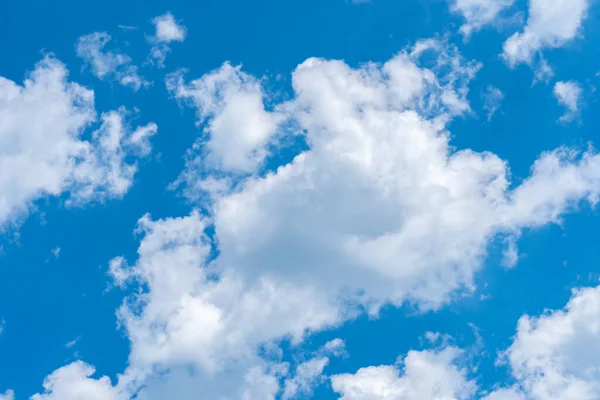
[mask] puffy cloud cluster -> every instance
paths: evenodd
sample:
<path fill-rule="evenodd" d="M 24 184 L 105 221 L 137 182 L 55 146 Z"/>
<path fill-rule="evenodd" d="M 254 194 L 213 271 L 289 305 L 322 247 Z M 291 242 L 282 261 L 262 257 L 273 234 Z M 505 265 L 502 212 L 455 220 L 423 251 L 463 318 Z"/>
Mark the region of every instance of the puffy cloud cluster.
<path fill-rule="evenodd" d="M 94 75 L 100 79 L 109 79 L 114 80 L 123 86 L 127 86 L 136 91 L 143 87 L 149 86 L 149 82 L 139 75 L 137 66 L 132 64 L 132 60 L 128 55 L 119 52 L 107 51 L 105 48 L 112 39 L 108 33 L 104 32 L 96 32 L 80 37 L 78 40 L 76 46 L 77 55 L 84 60 L 91 70 Z"/>
<path fill-rule="evenodd" d="M 293 375 L 282 360 L 278 345 L 283 339 L 297 345 L 309 334 L 336 326 L 366 310 L 375 314 L 381 305 L 412 303 L 422 309 L 437 309 L 458 294 L 474 290 L 473 276 L 482 266 L 489 243 L 499 236 L 515 241 L 521 231 L 552 223 L 584 201 L 595 203 L 600 191 L 600 156 L 591 150 L 583 154 L 565 148 L 542 154 L 531 169 L 531 175 L 518 185 L 510 186 L 508 165 L 494 154 L 452 149 L 447 124 L 452 118 L 469 113 L 468 86 L 479 66 L 462 58 L 456 49 L 443 42 L 428 40 L 403 51 L 384 64 L 367 63 L 355 69 L 340 61 L 312 58 L 299 65 L 292 76 L 293 97 L 289 101 L 269 106 L 259 80 L 228 64 L 188 84 L 181 74 L 171 76 L 166 83 L 174 95 L 197 109 L 204 137 L 191 155 L 182 182 L 198 192 L 215 186 L 194 184 L 235 176 L 237 184 L 223 183 L 220 190 L 210 192 L 207 216 L 194 211 L 189 216 L 154 220 L 145 215 L 139 222 L 138 233 L 142 234 L 137 260 L 113 259 L 109 270 L 119 286 L 133 285 L 141 288 L 125 300 L 117 315 L 131 342 L 129 366 L 114 387 L 125 399 L 137 392 L 140 399 L 194 399 L 200 387 L 207 398 L 262 399 L 303 395 L 322 380 L 329 357 L 319 353 L 297 366 Z M 468 399 L 476 388 L 458 363 L 460 350 L 448 348 L 437 351 L 411 352 L 400 366 L 369 368 L 333 380 L 334 389 L 347 399 L 371 398 L 404 399 Z M 292 161 L 270 172 L 260 170 L 271 148 L 284 146 L 286 135 L 301 135 L 307 144 Z M 77 375 L 86 383 L 90 374 Z M 340 345 L 323 346 L 333 352 Z"/>
<path fill-rule="evenodd" d="M 65 194 L 71 203 L 79 204 L 123 196 L 132 183 L 137 166 L 127 159 L 128 155 L 146 155 L 150 150 L 148 138 L 157 132 L 157 126 L 153 123 L 131 130 L 125 121 L 126 111 L 122 109 L 102 114 L 100 127 L 92 133 L 90 140 L 83 140 L 82 135 L 97 120 L 93 91 L 67 80 L 68 73 L 64 65 L 49 55 L 40 62 L 21 85 L 0 76 L 0 227 L 24 217 L 38 199 Z"/>

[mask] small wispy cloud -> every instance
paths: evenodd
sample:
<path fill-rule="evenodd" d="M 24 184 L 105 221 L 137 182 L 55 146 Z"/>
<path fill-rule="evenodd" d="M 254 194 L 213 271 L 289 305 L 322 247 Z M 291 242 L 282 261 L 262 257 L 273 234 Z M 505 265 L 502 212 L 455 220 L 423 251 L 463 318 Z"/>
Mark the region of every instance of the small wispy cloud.
<path fill-rule="evenodd" d="M 554 87 L 554 94 L 559 104 L 566 108 L 566 112 L 559 118 L 559 121 L 565 123 L 570 122 L 576 118 L 580 113 L 582 89 L 575 81 L 558 81 Z"/>
<path fill-rule="evenodd" d="M 498 110 L 504 98 L 503 92 L 498 88 L 492 85 L 488 85 L 482 93 L 482 98 L 484 102 L 483 108 L 487 115 L 487 122 L 492 121 L 491 120 Z"/>

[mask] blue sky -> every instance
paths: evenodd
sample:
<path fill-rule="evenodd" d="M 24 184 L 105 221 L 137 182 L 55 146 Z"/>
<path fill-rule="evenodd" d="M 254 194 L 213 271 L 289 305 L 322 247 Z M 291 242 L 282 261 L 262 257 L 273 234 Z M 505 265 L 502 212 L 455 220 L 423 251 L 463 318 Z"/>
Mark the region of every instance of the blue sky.
<path fill-rule="evenodd" d="M 32 2 L 6 1 L 0 5 L 0 330 L 0 400 L 198 399 L 489 400 L 600 400 L 600 287 L 598 199 L 600 195 L 600 160 L 596 120 L 600 13 L 592 0 L 513 0 L 231 1 Z"/>

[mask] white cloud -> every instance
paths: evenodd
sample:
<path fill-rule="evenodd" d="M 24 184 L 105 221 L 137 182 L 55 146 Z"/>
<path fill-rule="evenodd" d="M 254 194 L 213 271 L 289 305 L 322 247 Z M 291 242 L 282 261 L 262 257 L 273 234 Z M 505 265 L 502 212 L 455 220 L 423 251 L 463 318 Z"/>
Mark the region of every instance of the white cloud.
<path fill-rule="evenodd" d="M 477 389 L 476 383 L 467 378 L 467 371 L 458 364 L 462 351 L 452 347 L 448 347 L 438 351 L 411 351 L 402 361 L 400 366 L 382 365 L 384 366 L 362 368 L 354 374 L 335 375 L 330 378 L 333 390 L 340 395 L 340 400 L 451 400 L 464 400 L 471 399 Z"/>
<path fill-rule="evenodd" d="M 408 300 L 427 308 L 435 308 L 448 301 L 458 289 L 473 289 L 472 277 L 480 267 L 490 240 L 498 235 L 509 234 L 553 222 L 581 200 L 598 194 L 600 158 L 592 152 L 579 159 L 571 151 L 563 150 L 543 154 L 535 165 L 531 177 L 510 191 L 507 164 L 493 154 L 450 150 L 449 137 L 440 121 L 465 108 L 445 108 L 445 98 L 461 99 L 462 87 L 448 86 L 436 93 L 440 83 L 430 85 L 435 78 L 434 71 L 417 68 L 406 53 L 393 59 L 379 69 L 372 64 L 355 71 L 341 62 L 311 59 L 300 65 L 294 74 L 293 85 L 297 96 L 289 106 L 296 121 L 306 133 L 310 148 L 287 165 L 264 177 L 248 179 L 240 191 L 215 202 L 214 217 L 220 252 L 219 261 L 227 265 L 241 265 L 249 276 L 273 275 L 297 282 L 309 282 L 327 292 L 338 291 L 363 292 L 365 301 L 401 303 Z M 430 109 L 442 108 L 437 118 L 429 119 Z"/>
<path fill-rule="evenodd" d="M 9 390 L 4 393 L 5 394 L 0 394 L 0 400 L 15 400 L 15 398 L 14 391 L 10 390 Z"/>
<path fill-rule="evenodd" d="M 552 68 L 548 63 L 546 59 L 541 57 L 535 69 L 534 74 L 534 78 L 533 85 L 539 82 L 543 82 L 547 84 L 551 80 L 554 75 L 554 72 Z"/>
<path fill-rule="evenodd" d="M 60 249 L 61 251 L 60 247 L 56 247 L 52 250 L 51 251 L 52 255 L 56 258 L 58 258 L 60 254 Z"/>
<path fill-rule="evenodd" d="M 221 373 L 230 376 L 226 371 L 236 370 L 239 378 L 264 362 L 257 355 L 258 346 L 288 336 L 298 343 L 309 332 L 338 323 L 340 316 L 337 308 L 329 304 L 326 298 L 309 287 L 299 287 L 290 283 L 274 281 L 266 277 L 258 282 L 245 282 L 232 270 L 220 270 L 220 280 L 215 281 L 206 267 L 206 258 L 210 251 L 210 243 L 204 233 L 209 221 L 195 213 L 187 217 L 154 221 L 147 217 L 140 219 L 139 230 L 145 234 L 138 251 L 139 259 L 135 265 L 129 267 L 120 259 L 111 266 L 111 271 L 120 283 L 136 280 L 149 286 L 149 293 L 135 296 L 120 309 L 119 317 L 126 329 L 132 344 L 129 375 L 146 376 L 149 366 L 158 365 L 170 367 L 192 365 L 199 369 L 201 375 Z M 143 392 L 149 398 L 159 398 L 160 388 L 151 388 Z M 231 386 L 226 390 L 237 390 L 241 386 Z M 240 398 L 240 392 L 236 392 L 231 398 Z"/>
<path fill-rule="evenodd" d="M 492 397 L 486 400 L 524 399 L 537 400 L 559 399 L 564 400 L 600 400 L 600 369 L 598 365 L 600 354 L 600 287 L 576 290 L 564 310 L 548 311 L 538 317 L 523 316 L 519 321 L 516 336 L 513 343 L 503 356 L 508 363 L 518 384 L 517 388 L 505 390 L 514 397 L 502 396 Z"/>
<path fill-rule="evenodd" d="M 178 24 L 171 13 L 166 13 L 166 14 L 156 17 L 152 21 L 156 30 L 156 32 L 154 36 L 155 40 L 162 42 L 169 43 L 174 41 L 183 42 L 186 36 L 186 30 L 185 26 Z"/>
<path fill-rule="evenodd" d="M 516 238 L 510 236 L 505 242 L 505 247 L 503 251 L 502 258 L 502 265 L 507 268 L 512 268 L 516 266 L 518 262 L 519 258 L 518 248 L 517 247 Z"/>
<path fill-rule="evenodd" d="M 333 355 L 337 357 L 347 356 L 347 353 L 345 349 L 345 344 L 344 340 L 340 339 L 339 337 L 328 342 L 323 346 L 321 351 L 325 354 L 329 354 Z"/>
<path fill-rule="evenodd" d="M 129 143 L 130 132 L 123 120 L 126 112 L 122 109 L 102 115 L 102 125 L 92 136 L 91 140 L 83 140 L 82 135 L 96 120 L 93 91 L 67 81 L 67 71 L 63 64 L 50 56 L 38 63 L 21 86 L 10 80 L 0 77 L 0 226 L 17 221 L 28 213 L 37 199 L 65 194 L 71 204 L 79 204 L 121 197 L 130 186 L 136 169 L 134 164 L 125 164 L 125 157 L 139 147 L 138 143 Z M 150 123 L 149 127 L 156 131 L 156 125 Z"/>
<path fill-rule="evenodd" d="M 510 388 L 508 389 L 501 389 L 493 392 L 483 398 L 482 400 L 529 400 L 516 388 Z"/>
<path fill-rule="evenodd" d="M 282 398 L 282 400 L 286 400 L 296 398 L 300 395 L 306 396 L 311 394 L 314 386 L 316 384 L 323 379 L 322 375 L 325 367 L 330 360 L 326 357 L 322 357 L 309 360 L 297 366 L 294 376 L 285 380 Z"/>
<path fill-rule="evenodd" d="M 75 179 L 78 183 L 77 190 L 72 196 L 70 201 L 76 203 L 87 202 L 93 199 L 100 199 L 123 196 L 132 185 L 134 176 L 137 170 L 137 165 L 128 163 L 125 159 L 130 155 L 138 154 L 147 155 L 150 148 L 148 139 L 157 132 L 157 125 L 153 123 L 139 127 L 132 131 L 126 124 L 124 120 L 127 111 L 123 109 L 102 114 L 100 118 L 102 123 L 99 129 L 92 133 L 93 151 L 88 154 L 85 160 L 74 173 Z"/>
<path fill-rule="evenodd" d="M 480 398 L 487 400 L 600 400 L 600 369 L 598 362 L 600 355 L 600 286 L 575 290 L 572 297 L 563 310 L 548 310 L 536 317 L 526 315 L 520 318 L 512 345 L 500 355 L 500 362 L 508 364 L 514 382 L 513 386 L 498 389 L 484 396 L 476 396 L 475 380 L 466 379 L 477 369 L 460 369 L 455 361 L 462 352 L 452 347 L 447 347 L 441 351 L 410 352 L 404 361 L 404 369 L 393 366 L 365 367 L 354 374 L 338 375 L 331 377 L 333 389 L 342 396 L 342 400 L 365 399 L 409 400 L 416 399 L 444 399 L 463 400 Z"/>
<path fill-rule="evenodd" d="M 65 348 L 69 349 L 75 346 L 79 341 L 80 337 L 78 337 L 70 341 L 65 344 Z"/>
<path fill-rule="evenodd" d="M 206 187 L 207 179 L 197 179 L 204 170 L 217 169 L 230 173 L 243 174 L 255 172 L 262 163 L 268 154 L 267 146 L 273 142 L 273 138 L 283 118 L 282 113 L 266 111 L 263 103 L 265 96 L 259 80 L 241 71 L 241 66 L 234 67 L 226 63 L 219 69 L 211 72 L 198 79 L 186 83 L 181 72 L 169 76 L 166 81 L 167 87 L 175 98 L 183 100 L 197 109 L 200 124 L 205 122 L 204 131 L 206 138 L 200 138 L 188 156 L 186 171 L 178 179 L 188 185 L 188 193 L 191 198 L 198 197 L 197 193 Z"/>
<path fill-rule="evenodd" d="M 576 82 L 572 81 L 565 82 L 563 81 L 558 81 L 554 87 L 554 94 L 560 105 L 564 106 L 567 110 L 564 115 L 560 117 L 560 122 L 570 122 L 579 115 L 582 91 L 581 87 Z"/>
<path fill-rule="evenodd" d="M 105 32 L 95 32 L 79 38 L 76 45 L 77 55 L 84 60 L 87 65 L 89 65 L 93 74 L 100 79 L 114 79 L 122 85 L 130 87 L 135 91 L 139 90 L 142 86 L 147 87 L 150 83 L 139 75 L 138 68 L 132 64 L 131 58 L 127 55 L 122 53 L 108 51 L 104 49 L 112 39 L 110 35 Z"/>
<path fill-rule="evenodd" d="M 486 25 L 491 23 L 498 18 L 501 12 L 513 6 L 514 0 L 450 0 L 450 6 L 452 11 L 462 15 L 466 21 L 460 28 L 460 32 L 466 37 L 479 30 Z"/>
<path fill-rule="evenodd" d="M 159 68 L 163 68 L 166 55 L 171 51 L 168 43 L 175 42 L 182 42 L 185 40 L 187 33 L 186 27 L 176 21 L 171 13 L 167 13 L 151 20 L 155 28 L 155 35 L 148 37 L 148 42 L 153 44 L 148 60 L 149 63 L 155 63 Z"/>
<path fill-rule="evenodd" d="M 511 189 L 507 164 L 494 154 L 452 149 L 445 126 L 452 118 L 469 112 L 468 85 L 479 66 L 463 59 L 454 47 L 435 41 L 422 41 L 382 65 L 370 63 L 356 69 L 340 61 L 308 59 L 293 72 L 293 99 L 266 109 L 259 81 L 228 65 L 186 85 L 177 75 L 168 83 L 175 96 L 190 100 L 198 109 L 209 135 L 205 148 L 195 150 L 209 160 L 200 170 L 188 169 L 187 183 L 214 174 L 215 181 L 231 170 L 242 176 L 240 184 L 215 196 L 207 217 L 195 212 L 186 217 L 152 220 L 148 215 L 141 218 L 137 232 L 142 234 L 137 260 L 130 264 L 118 257 L 109 267 L 117 285 L 142 285 L 124 303 L 117 315 L 131 343 L 129 365 L 115 388 L 125 397 L 140 390 L 139 399 L 197 399 L 195 388 L 202 387 L 207 398 L 269 398 L 286 391 L 277 382 L 289 378 L 288 387 L 302 388 L 305 380 L 289 375 L 275 351 L 264 357 L 261 349 L 274 348 L 285 338 L 298 345 L 309 334 L 334 327 L 367 309 L 375 315 L 381 305 L 411 303 L 423 309 L 438 308 L 460 293 L 474 289 L 473 276 L 481 268 L 489 242 L 498 237 L 518 237 L 519 232 L 559 221 L 561 216 L 585 200 L 596 201 L 600 192 L 600 157 L 591 150 L 582 155 L 566 148 L 542 154 L 526 180 Z M 402 370 L 392 366 L 358 373 L 390 384 L 393 392 L 404 388 L 419 399 L 436 389 L 441 396 L 466 396 L 473 386 L 454 362 L 460 352 L 450 347 L 442 351 L 409 353 Z M 309 147 L 288 164 L 262 177 L 255 172 L 264 158 L 265 144 L 274 139 L 281 117 L 303 134 Z M 339 381 L 338 391 L 353 396 L 352 379 Z M 307 381 L 318 383 L 317 364 L 296 376 L 315 377 Z M 422 385 L 421 372 L 426 371 L 438 385 Z M 207 229 L 216 232 L 212 242 Z"/>
<path fill-rule="evenodd" d="M 484 102 L 483 108 L 487 114 L 487 119 L 489 123 L 500 107 L 501 104 L 504 99 L 504 95 L 502 91 L 496 87 L 491 85 L 488 85 L 482 95 Z"/>
<path fill-rule="evenodd" d="M 96 372 L 93 367 L 78 361 L 54 371 L 54 372 L 44 379 L 43 386 L 45 390 L 43 394 L 36 394 L 31 397 L 31 400 L 116 400 L 121 399 L 117 391 L 112 385 L 108 377 L 102 377 L 98 379 L 89 378 Z"/>
<path fill-rule="evenodd" d="M 580 33 L 582 23 L 586 16 L 589 5 L 589 0 L 529 0 L 529 13 L 528 20 L 523 32 L 517 32 L 504 43 L 504 51 L 503 56 L 510 66 L 514 66 L 523 63 L 531 64 L 535 61 L 534 56 L 546 48 L 557 48 L 563 46 L 576 37 Z"/>

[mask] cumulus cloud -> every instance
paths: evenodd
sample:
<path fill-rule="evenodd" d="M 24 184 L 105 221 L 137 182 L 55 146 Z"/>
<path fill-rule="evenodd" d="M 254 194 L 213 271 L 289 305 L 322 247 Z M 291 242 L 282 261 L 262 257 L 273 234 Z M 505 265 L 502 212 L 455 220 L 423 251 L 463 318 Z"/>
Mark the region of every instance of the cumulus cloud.
<path fill-rule="evenodd" d="M 140 129 L 155 133 L 157 129 L 155 123 L 139 128 L 133 133 L 124 121 L 126 111 L 121 109 L 101 115 L 101 127 L 92 133 L 88 141 L 81 137 L 96 120 L 93 91 L 67 80 L 68 72 L 63 64 L 50 56 L 42 60 L 28 76 L 22 86 L 0 76 L 0 226 L 13 222 L 26 215 L 36 200 L 49 196 L 58 196 L 64 193 L 70 204 L 80 205 L 86 202 L 95 202 L 123 196 L 132 183 L 136 165 L 126 162 L 127 155 L 136 154 L 138 148 L 148 146 L 146 139 L 131 140 Z"/>
<path fill-rule="evenodd" d="M 155 17 L 152 21 L 155 29 L 155 33 L 147 38 L 148 42 L 153 45 L 149 56 L 147 62 L 156 64 L 159 68 L 164 68 L 164 62 L 168 53 L 171 51 L 169 45 L 172 42 L 182 42 L 185 40 L 187 33 L 186 27 L 179 22 L 175 20 L 174 16 L 168 11 L 166 14 Z"/>
<path fill-rule="evenodd" d="M 375 315 L 382 304 L 402 305 L 409 302 L 423 310 L 439 308 L 458 294 L 474 290 L 473 276 L 482 266 L 488 245 L 496 238 L 517 237 L 520 231 L 552 223 L 584 201 L 595 203 L 600 193 L 600 157 L 592 150 L 582 154 L 566 147 L 542 154 L 519 185 L 510 186 L 508 165 L 494 154 L 452 149 L 447 125 L 452 119 L 470 112 L 467 87 L 480 65 L 465 60 L 454 47 L 442 42 L 431 40 L 418 42 L 383 64 L 367 63 L 355 69 L 341 61 L 311 58 L 297 67 L 292 76 L 293 97 L 288 101 L 267 107 L 259 81 L 228 64 L 188 84 L 177 74 L 167 82 L 173 94 L 197 108 L 208 137 L 193 151 L 206 155 L 200 169 L 187 167 L 188 182 L 236 175 L 241 182 L 211 197 L 206 216 L 194 211 L 188 216 L 154 220 L 148 215 L 140 219 L 137 231 L 141 238 L 136 261 L 117 257 L 109 267 L 117 285 L 137 287 L 118 310 L 118 319 L 132 344 L 128 365 L 115 388 L 126 397 L 138 392 L 138 399 L 197 399 L 195 388 L 202 387 L 207 398 L 272 398 L 277 395 L 300 393 L 318 383 L 329 356 L 317 353 L 309 365 L 287 369 L 276 350 L 282 339 L 297 345 L 312 333 L 335 327 L 365 311 Z M 436 351 L 409 353 L 402 367 L 390 366 L 357 374 L 368 384 L 370 376 L 389 385 L 392 395 L 404 390 L 419 399 L 431 395 L 465 397 L 474 387 L 457 363 L 461 351 L 451 348 Z M 291 162 L 263 175 L 256 171 L 281 126 L 290 127 L 286 134 L 303 136 L 307 145 Z M 336 391 L 351 399 L 364 389 L 340 377 Z M 422 371 L 433 372 L 422 378 Z"/>
<path fill-rule="evenodd" d="M 582 91 L 581 87 L 574 81 L 560 81 L 555 84 L 553 92 L 559 104 L 566 108 L 566 113 L 558 119 L 562 122 L 570 122 L 579 115 Z"/>
<path fill-rule="evenodd" d="M 552 399 L 571 400 L 600 400 L 600 371 L 597 361 L 600 355 L 600 287 L 576 290 L 566 307 L 561 310 L 549 311 L 538 317 L 523 316 L 519 321 L 514 342 L 503 355 L 519 385 L 515 388 L 504 389 L 501 393 L 507 393 L 487 400 L 523 399 L 540 400 Z"/>
<path fill-rule="evenodd" d="M 4 393 L 5 394 L 0 394 L 0 400 L 14 400 L 15 398 L 14 391 L 10 390 L 9 390 Z"/>
<path fill-rule="evenodd" d="M 116 400 L 120 399 L 118 392 L 112 385 L 109 377 L 102 377 L 98 379 L 89 378 L 96 372 L 94 368 L 82 362 L 78 361 L 54 371 L 54 372 L 44 379 L 43 386 L 45 390 L 43 394 L 36 394 L 31 397 L 31 400 Z"/>
<path fill-rule="evenodd" d="M 523 32 L 518 32 L 513 35 L 504 43 L 503 54 L 504 58 L 511 67 L 521 63 L 532 64 L 535 60 L 535 55 L 547 48 L 557 48 L 563 46 L 576 37 L 580 33 L 582 23 L 586 16 L 589 5 L 589 0 L 529 0 L 529 16 Z"/>
<path fill-rule="evenodd" d="M 450 5 L 452 11 L 463 16 L 465 23 L 460 27 L 460 31 L 466 38 L 486 25 L 491 23 L 505 10 L 509 8 L 514 4 L 514 0 L 451 0 Z"/>
<path fill-rule="evenodd" d="M 139 75 L 138 68 L 132 64 L 132 60 L 128 55 L 117 52 L 107 51 L 105 48 L 112 39 L 110 35 L 105 32 L 97 32 L 79 37 L 76 46 L 77 55 L 84 60 L 91 70 L 94 75 L 100 79 L 109 79 L 114 80 L 124 86 L 129 87 L 136 91 L 151 84 Z"/>
<path fill-rule="evenodd" d="M 410 351 L 398 366 L 388 365 L 362 368 L 354 374 L 335 375 L 331 377 L 331 384 L 334 391 L 340 395 L 339 400 L 384 400 L 441 400 L 445 399 L 460 400 L 472 399 L 477 389 L 476 383 L 468 379 L 466 369 L 460 366 L 459 361 L 462 351 L 453 347 L 448 347 L 440 350 Z"/>
<path fill-rule="evenodd" d="M 185 170 L 177 182 L 186 185 L 186 194 L 193 199 L 199 197 L 202 192 L 220 193 L 227 189 L 228 184 L 210 175 L 202 180 L 198 177 L 208 170 L 219 170 L 228 174 L 252 174 L 261 166 L 268 154 L 268 146 L 274 142 L 278 126 L 285 119 L 281 112 L 267 112 L 264 104 L 265 94 L 259 80 L 241 71 L 241 66 L 233 66 L 226 62 L 222 67 L 188 83 L 184 81 L 183 71 L 168 76 L 166 83 L 168 89 L 175 97 L 196 108 L 200 124 L 205 123 L 203 130 L 204 134 L 188 154 Z"/>

